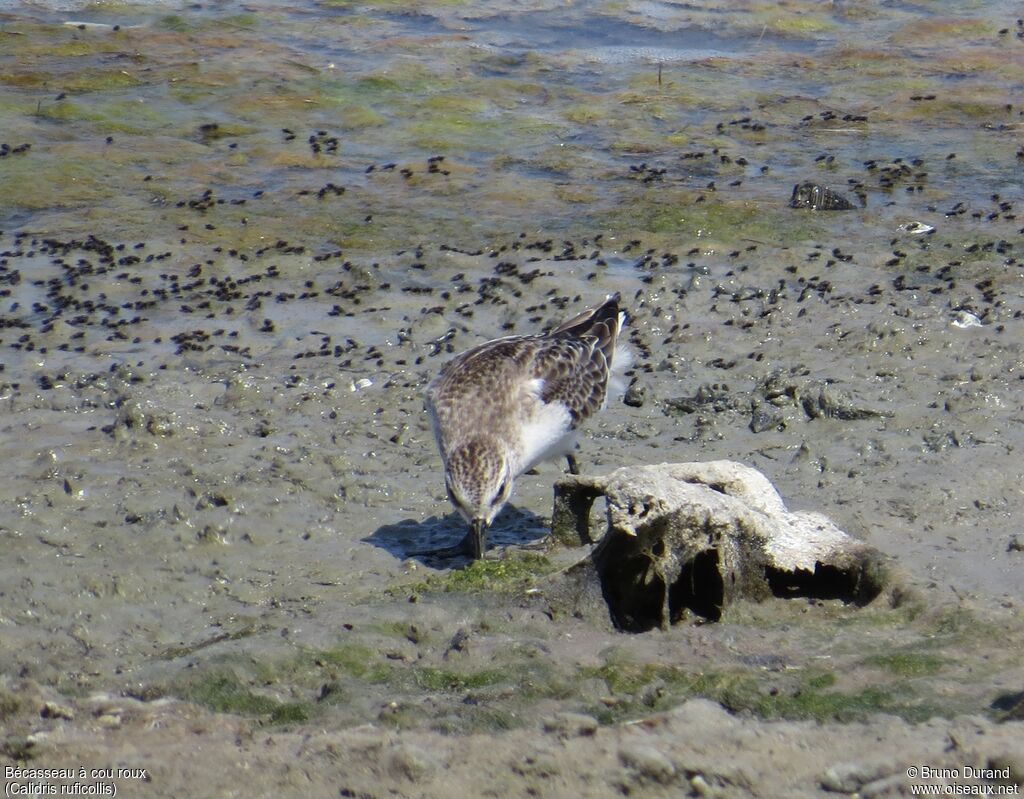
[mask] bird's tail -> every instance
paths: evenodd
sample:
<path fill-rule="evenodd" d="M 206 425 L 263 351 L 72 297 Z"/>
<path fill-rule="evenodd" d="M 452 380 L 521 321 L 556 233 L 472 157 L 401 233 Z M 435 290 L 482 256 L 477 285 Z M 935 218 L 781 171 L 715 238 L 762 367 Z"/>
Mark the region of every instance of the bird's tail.
<path fill-rule="evenodd" d="M 549 335 L 554 336 L 565 334 L 581 337 L 589 335 L 598 337 L 603 341 L 609 341 L 612 349 L 618 333 L 625 321 L 625 313 L 619 309 L 620 293 L 616 293 L 608 296 L 602 304 L 586 310 L 577 316 L 556 327 Z"/>
<path fill-rule="evenodd" d="M 602 304 L 587 310 L 556 328 L 551 335 L 569 335 L 596 339 L 595 348 L 602 351 L 609 366 L 609 374 L 606 399 L 619 397 L 627 390 L 628 384 L 625 373 L 633 363 L 633 354 L 626 343 L 619 341 L 619 335 L 627 320 L 627 313 L 618 306 L 622 296 L 617 292 L 608 296 Z"/>

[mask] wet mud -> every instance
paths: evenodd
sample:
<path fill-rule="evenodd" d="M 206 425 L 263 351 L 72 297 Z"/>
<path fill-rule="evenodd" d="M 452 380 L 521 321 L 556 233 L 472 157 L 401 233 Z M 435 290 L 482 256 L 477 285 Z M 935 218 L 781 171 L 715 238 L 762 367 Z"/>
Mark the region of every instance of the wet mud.
<path fill-rule="evenodd" d="M 31 3 L 0 13 L 0 324 L 0 459 L 0 753 L 17 768 L 142 767 L 148 778 L 112 778 L 123 795 L 169 796 L 191 791 L 345 795 L 660 796 L 909 795 L 908 767 L 932 766 L 963 785 L 1020 784 L 1024 715 L 1024 556 L 1020 547 L 1024 275 L 1020 75 L 1024 30 L 1013 5 L 736 4 L 703 11 L 679 5 L 518 7 L 265 2 L 198 6 Z M 616 631 L 599 596 L 578 616 L 538 602 L 536 587 L 588 551 L 548 542 L 555 465 L 524 476 L 491 533 L 489 558 L 474 564 L 410 554 L 459 542 L 466 530 L 448 503 L 421 395 L 445 359 L 486 339 L 548 328 L 617 290 L 630 313 L 631 389 L 580 436 L 584 474 L 652 463 L 733 459 L 764 472 L 791 509 L 817 511 L 889 557 L 899 583 L 866 607 L 813 596 L 736 602 L 713 624 L 690 621 L 636 635 Z M 789 208 L 794 186 L 808 182 L 846 197 L 849 209 Z"/>

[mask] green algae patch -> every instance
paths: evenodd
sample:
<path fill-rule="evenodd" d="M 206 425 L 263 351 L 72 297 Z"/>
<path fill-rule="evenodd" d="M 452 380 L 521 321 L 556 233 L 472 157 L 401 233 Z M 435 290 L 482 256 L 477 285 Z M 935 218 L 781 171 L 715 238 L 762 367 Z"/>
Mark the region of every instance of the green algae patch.
<path fill-rule="evenodd" d="M 310 706 L 304 703 L 281 702 L 271 697 L 255 692 L 236 675 L 227 670 L 212 670 L 187 681 L 176 694 L 182 699 L 195 703 L 215 712 L 249 716 L 265 717 L 272 723 L 294 723 L 309 720 Z"/>
<path fill-rule="evenodd" d="M 38 116 L 46 119 L 63 122 L 81 122 L 92 126 L 97 133 L 129 133 L 142 134 L 155 132 L 172 124 L 172 118 L 164 112 L 142 103 L 121 98 L 90 98 L 86 100 L 65 99 L 58 102 L 51 102 L 40 105 L 37 111 Z"/>
<path fill-rule="evenodd" d="M 477 707 L 475 708 L 457 708 L 455 712 L 443 718 L 436 720 L 431 726 L 435 731 L 450 735 L 467 735 L 477 733 L 490 733 L 507 731 L 522 727 L 530 722 L 511 711 L 490 707 Z"/>
<path fill-rule="evenodd" d="M 102 174 L 90 164 L 78 163 L 60 163 L 53 159 L 42 159 L 27 157 L 19 160 L 8 159 L 0 165 L 0 191 L 7 199 L 7 203 L 21 208 L 34 210 L 71 207 L 93 203 L 99 198 L 107 199 L 115 193 L 113 187 L 105 184 Z"/>
<path fill-rule="evenodd" d="M 445 77 L 422 63 L 410 62 L 399 62 L 381 70 L 363 76 L 351 84 L 352 89 L 365 99 L 384 99 L 395 100 L 406 95 L 410 100 L 419 104 L 423 97 L 442 91 L 445 84 Z"/>
<path fill-rule="evenodd" d="M 252 13 L 240 13 L 238 14 L 229 15 L 219 19 L 218 22 L 221 26 L 232 28 L 255 29 L 259 27 L 261 22 L 259 15 Z"/>
<path fill-rule="evenodd" d="M 1006 95 L 994 94 L 988 99 L 981 97 L 979 92 L 975 92 L 958 96 L 945 92 L 941 97 L 931 101 L 914 103 L 904 108 L 901 117 L 910 120 L 918 119 L 933 124 L 937 118 L 948 119 L 962 118 L 973 123 L 986 120 L 1003 120 L 1006 116 Z"/>
<path fill-rule="evenodd" d="M 563 116 L 570 122 L 580 125 L 592 125 L 599 122 L 607 121 L 608 117 L 608 111 L 599 108 L 592 104 L 588 103 L 569 107 L 563 111 Z"/>
<path fill-rule="evenodd" d="M 270 717 L 270 722 L 276 724 L 295 724 L 304 722 L 310 720 L 312 709 L 309 704 L 300 702 L 279 703 L 271 712 Z"/>
<path fill-rule="evenodd" d="M 664 711 L 695 697 L 709 698 L 732 709 L 749 703 L 748 697 L 756 695 L 756 680 L 739 672 L 692 672 L 681 668 L 656 664 L 630 664 L 618 662 L 599 667 L 580 669 L 580 680 L 602 680 L 611 694 L 599 703 L 586 705 L 582 708 L 603 724 L 616 724 L 628 719 L 655 711 Z"/>
<path fill-rule="evenodd" d="M 890 43 L 903 46 L 919 46 L 923 41 L 932 46 L 945 42 L 951 42 L 961 46 L 968 42 L 984 38 L 991 39 L 996 35 L 996 29 L 992 24 L 984 20 L 967 18 L 938 17 L 930 19 L 916 19 L 891 34 Z"/>
<path fill-rule="evenodd" d="M 381 74 L 365 76 L 358 80 L 354 86 L 355 90 L 370 96 L 381 96 L 400 93 L 410 89 L 408 82 L 403 82 L 396 78 Z"/>
<path fill-rule="evenodd" d="M 580 670 L 581 678 L 602 680 L 612 694 L 635 694 L 654 681 L 668 678 L 674 682 L 685 679 L 685 672 L 674 667 L 652 664 L 640 664 L 617 658 L 608 658 L 604 665 L 597 667 L 587 667 Z"/>
<path fill-rule="evenodd" d="M 52 25 L 25 23 L 17 25 L 16 36 L 6 36 L 3 41 L 3 54 L 15 56 L 24 59 L 74 59 L 120 52 L 123 48 L 116 38 L 103 31 L 92 33 L 83 33 L 63 25 Z M 14 33 L 12 29 L 7 29 L 6 33 Z M 61 63 L 59 67 L 70 66 Z"/>
<path fill-rule="evenodd" d="M 591 708 L 603 723 L 612 723 L 652 709 L 664 710 L 694 697 L 703 697 L 717 702 L 732 712 L 745 712 L 762 718 L 845 722 L 865 719 L 875 713 L 890 713 L 914 722 L 944 714 L 941 709 L 904 682 L 863 685 L 843 685 L 836 671 L 819 667 L 772 672 L 759 669 L 725 668 L 720 670 L 698 671 L 656 663 L 637 663 L 615 650 L 602 666 L 581 669 L 580 678 L 603 680 L 612 696 L 603 708 Z"/>
<path fill-rule="evenodd" d="M 127 70 L 83 70 L 63 78 L 58 81 L 59 86 L 66 91 L 79 93 L 126 89 L 138 86 L 142 81 Z"/>
<path fill-rule="evenodd" d="M 863 662 L 868 665 L 875 666 L 898 676 L 907 677 L 931 676 L 940 672 L 946 664 L 946 659 L 933 654 L 907 651 L 895 653 L 881 653 L 868 658 Z"/>
<path fill-rule="evenodd" d="M 906 56 L 901 53 L 873 47 L 847 44 L 830 51 L 827 63 L 815 64 L 813 68 L 831 69 L 857 74 L 863 79 L 872 77 L 884 78 L 888 81 L 906 81 L 921 80 L 907 62 Z M 886 88 L 890 93 L 892 88 Z"/>
<path fill-rule="evenodd" d="M 344 105 L 338 108 L 341 130 L 352 131 L 381 126 L 387 122 L 387 118 L 368 107 L 357 105 Z"/>
<path fill-rule="evenodd" d="M 466 672 L 461 672 L 448 669 L 429 667 L 421 667 L 413 670 L 413 678 L 418 688 L 430 691 L 451 692 L 463 692 L 470 689 L 476 689 L 506 683 L 510 677 L 505 670 L 494 669 Z"/>
<path fill-rule="evenodd" d="M 15 715 L 22 707 L 22 701 L 16 694 L 5 691 L 0 691 L 0 721 L 4 720 Z"/>
<path fill-rule="evenodd" d="M 490 150 L 496 141 L 508 136 L 510 132 L 498 118 L 461 112 L 440 112 L 435 114 L 425 114 L 418 117 L 408 125 L 404 132 L 411 146 L 426 150 L 447 152 L 458 149 Z M 522 119 L 517 119 L 516 124 L 520 129 L 524 128 Z"/>
<path fill-rule="evenodd" d="M 491 105 L 482 98 L 458 94 L 446 94 L 435 94 L 426 98 L 422 101 L 421 108 L 430 113 L 474 115 L 485 112 Z"/>
<path fill-rule="evenodd" d="M 748 710 L 765 719 L 784 719 L 849 722 L 863 720 L 877 713 L 886 713 L 899 716 L 909 721 L 922 721 L 939 714 L 938 707 L 917 701 L 910 692 L 891 688 L 869 687 L 853 691 L 826 691 L 807 686 L 789 694 L 763 695 L 751 700 L 744 697 L 738 703 L 730 705 L 727 698 L 722 704 L 731 710 Z"/>
<path fill-rule="evenodd" d="M 835 22 L 825 17 L 806 14 L 791 14 L 774 15 L 765 18 L 764 23 L 767 30 L 787 36 L 804 37 L 812 37 L 818 34 L 833 32 L 837 26 Z"/>
<path fill-rule="evenodd" d="M 156 26 L 161 29 L 181 33 L 190 30 L 192 26 L 183 16 L 177 15 L 168 15 L 158 20 Z"/>
<path fill-rule="evenodd" d="M 500 559 L 487 559 L 475 560 L 462 569 L 456 569 L 441 575 L 433 575 L 423 582 L 412 587 L 414 591 L 428 592 L 451 592 L 474 593 L 499 591 L 512 592 L 523 589 L 541 577 L 554 571 L 556 567 L 544 556 L 531 553 L 508 553 Z"/>
<path fill-rule="evenodd" d="M 52 77 L 47 73 L 25 70 L 0 71 L 0 84 L 6 85 L 19 88 L 33 88 L 45 86 Z"/>
<path fill-rule="evenodd" d="M 336 669 L 353 678 L 374 683 L 384 683 L 390 678 L 392 670 L 380 660 L 380 655 L 367 646 L 359 644 L 346 644 L 310 653 L 311 660 L 318 666 Z"/>
<path fill-rule="evenodd" d="M 685 241 L 703 239 L 713 242 L 748 238 L 768 243 L 787 244 L 816 238 L 822 229 L 820 217 L 783 208 L 771 208 L 759 203 L 717 198 L 714 192 L 695 190 L 650 190 L 631 202 L 622 203 L 612 211 L 601 214 L 600 225 L 606 229 L 640 231 L 646 234 L 683 236 Z"/>

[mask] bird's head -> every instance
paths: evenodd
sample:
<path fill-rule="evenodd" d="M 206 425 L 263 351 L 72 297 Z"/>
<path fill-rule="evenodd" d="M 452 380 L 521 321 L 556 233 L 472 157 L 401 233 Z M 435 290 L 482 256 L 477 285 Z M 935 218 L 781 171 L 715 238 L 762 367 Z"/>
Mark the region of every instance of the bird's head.
<path fill-rule="evenodd" d="M 488 436 L 474 437 L 452 449 L 448 456 L 446 466 L 446 485 L 448 496 L 453 505 L 471 526 L 488 527 L 507 501 L 511 493 L 514 478 L 505 449 L 496 438 Z"/>

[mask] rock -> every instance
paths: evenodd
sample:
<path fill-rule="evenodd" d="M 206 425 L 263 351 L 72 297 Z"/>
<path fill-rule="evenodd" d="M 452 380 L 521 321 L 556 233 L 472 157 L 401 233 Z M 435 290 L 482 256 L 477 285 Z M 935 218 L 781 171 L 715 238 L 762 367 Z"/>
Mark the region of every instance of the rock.
<path fill-rule="evenodd" d="M 871 781 L 862 785 L 858 792 L 858 796 L 862 799 L 872 799 L 875 797 L 886 797 L 899 795 L 900 788 L 906 784 L 906 776 L 902 773 L 897 773 Z"/>
<path fill-rule="evenodd" d="M 223 525 L 215 524 L 209 524 L 204 526 L 203 530 L 196 534 L 196 540 L 201 544 L 232 545 L 232 540 L 231 536 Z"/>
<path fill-rule="evenodd" d="M 777 408 L 769 404 L 755 404 L 752 409 L 749 429 L 755 433 L 759 433 L 778 428 L 784 424 L 784 417 L 782 412 Z"/>
<path fill-rule="evenodd" d="M 667 756 L 657 749 L 648 745 L 632 743 L 623 745 L 619 751 L 619 758 L 623 765 L 633 769 L 642 777 L 664 784 L 671 782 L 676 777 L 676 769 Z"/>
<path fill-rule="evenodd" d="M 56 718 L 68 720 L 74 720 L 75 714 L 73 709 L 65 705 L 50 701 L 45 702 L 40 711 L 40 715 L 44 718 Z"/>
<path fill-rule="evenodd" d="M 431 773 L 437 770 L 438 764 L 425 752 L 417 747 L 409 745 L 396 745 L 386 753 L 384 760 L 385 767 L 392 776 L 416 782 L 426 777 Z"/>
<path fill-rule="evenodd" d="M 454 654 L 462 654 L 467 652 L 469 646 L 470 634 L 465 628 L 459 628 L 452 637 L 443 656 L 447 660 Z"/>
<path fill-rule="evenodd" d="M 851 794 L 859 791 L 862 787 L 884 779 L 891 775 L 893 770 L 890 766 L 853 762 L 851 763 L 839 763 L 827 769 L 820 781 L 821 787 L 828 791 Z"/>
<path fill-rule="evenodd" d="M 143 430 L 155 437 L 165 437 L 173 435 L 180 426 L 179 421 L 170 414 L 161 411 L 157 402 L 151 399 L 139 399 L 135 397 L 120 397 L 116 403 L 117 411 L 113 424 L 103 430 L 120 440 L 126 438 L 129 433 Z"/>
<path fill-rule="evenodd" d="M 35 754 L 34 750 L 36 742 L 30 736 L 12 735 L 0 741 L 0 752 L 11 759 L 17 761 L 29 761 Z"/>
<path fill-rule="evenodd" d="M 749 409 L 750 401 L 748 397 L 739 395 L 729 390 L 729 388 L 720 384 L 702 384 L 693 396 L 686 397 L 666 398 L 662 404 L 664 414 L 671 416 L 677 416 L 689 414 L 699 411 L 708 411 L 716 413 L 727 411 L 741 411 Z"/>
<path fill-rule="evenodd" d="M 809 181 L 794 185 L 789 204 L 790 208 L 806 208 L 814 210 L 850 210 L 856 207 L 842 195 L 826 186 L 820 185 Z"/>
<path fill-rule="evenodd" d="M 710 620 L 718 620 L 729 603 L 740 596 L 757 600 L 773 595 L 836 598 L 866 605 L 882 591 L 889 578 L 883 554 L 842 532 L 827 517 L 811 512 L 789 512 L 770 482 L 758 471 L 732 461 L 625 467 L 603 477 L 570 476 L 556 483 L 552 527 L 552 540 L 591 543 L 591 506 L 602 495 L 607 501 L 607 528 L 588 556 L 556 577 L 540 594 L 561 600 L 555 609 L 575 613 L 599 591 L 618 630 L 642 631 L 675 623 L 691 612 Z M 599 590 L 587 584 L 596 579 Z"/>
<path fill-rule="evenodd" d="M 543 606 L 543 612 L 554 618 L 570 616 L 611 631 L 615 629 L 608 611 L 608 606 L 602 593 L 601 577 L 591 557 L 587 556 L 553 576 L 544 580 L 531 591 L 530 600 Z M 557 541 L 552 537 L 552 543 L 557 545 Z"/>
<path fill-rule="evenodd" d="M 572 712 L 562 712 L 546 719 L 542 723 L 542 727 L 545 732 L 555 734 L 562 738 L 583 737 L 591 736 L 595 734 L 599 726 L 597 720 L 590 716 L 584 714 Z"/>
<path fill-rule="evenodd" d="M 872 408 L 831 382 L 799 378 L 778 372 L 767 375 L 751 392 L 735 391 L 722 384 L 702 384 L 693 396 L 666 398 L 662 403 L 663 414 L 680 417 L 696 413 L 709 414 L 737 413 L 750 415 L 749 427 L 752 432 L 759 433 L 786 423 L 783 407 L 801 408 L 807 420 L 830 418 L 845 421 L 855 421 L 892 416 L 891 412 Z"/>
<path fill-rule="evenodd" d="M 712 797 L 716 795 L 716 791 L 712 787 L 701 774 L 695 774 L 689 779 L 691 790 L 695 795 L 703 797 Z"/>
<path fill-rule="evenodd" d="M 873 409 L 856 402 L 849 393 L 829 383 L 814 384 L 810 383 L 799 394 L 799 399 L 805 413 L 811 419 L 826 417 L 847 421 L 854 421 L 886 416 L 891 414 Z"/>
<path fill-rule="evenodd" d="M 625 405 L 632 407 L 643 407 L 645 400 L 646 389 L 634 382 L 627 390 L 622 398 Z"/>

